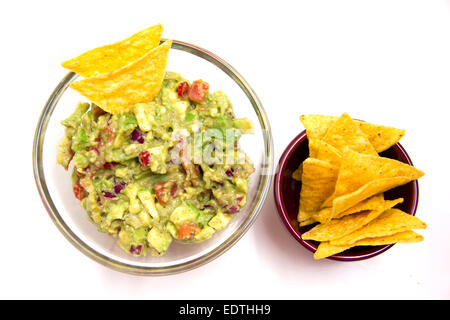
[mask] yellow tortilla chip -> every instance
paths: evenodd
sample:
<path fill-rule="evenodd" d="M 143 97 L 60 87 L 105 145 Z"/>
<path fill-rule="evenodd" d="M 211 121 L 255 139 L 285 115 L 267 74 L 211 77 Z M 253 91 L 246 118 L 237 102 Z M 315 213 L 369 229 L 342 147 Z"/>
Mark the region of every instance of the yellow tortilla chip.
<path fill-rule="evenodd" d="M 315 139 L 311 139 L 309 142 L 309 157 L 325 161 L 336 167 L 340 167 L 342 156 L 338 149 L 329 144 L 324 141 Z"/>
<path fill-rule="evenodd" d="M 313 218 L 309 218 L 309 219 L 299 222 L 299 226 L 305 226 L 318 222 Z"/>
<path fill-rule="evenodd" d="M 336 148 L 337 150 L 342 151 L 346 148 L 350 148 L 352 150 L 363 154 L 367 154 L 378 155 L 376 151 L 365 134 L 361 131 L 359 127 L 351 118 L 346 112 L 341 117 L 337 119 L 333 125 L 329 128 L 322 140 L 332 146 Z"/>
<path fill-rule="evenodd" d="M 359 126 L 361 131 L 365 133 L 370 142 L 378 153 L 386 150 L 399 141 L 405 135 L 405 130 L 373 124 L 356 120 L 353 121 Z M 329 128 L 337 121 L 337 117 L 322 115 L 301 115 L 300 119 L 306 129 L 308 139 L 323 139 Z"/>
<path fill-rule="evenodd" d="M 347 209 L 372 196 L 419 178 L 423 176 L 423 172 L 402 162 L 387 158 L 361 154 L 351 150 L 347 149 L 344 153 L 334 193 L 323 203 L 322 208 L 328 207 L 332 207 L 332 217 L 336 216 Z"/>
<path fill-rule="evenodd" d="M 361 131 L 365 133 L 369 140 L 376 150 L 379 153 L 388 149 L 399 141 L 405 134 L 405 130 L 368 123 L 369 122 L 356 121 L 360 127 Z"/>
<path fill-rule="evenodd" d="M 151 50 L 146 54 L 137 60 L 119 69 L 109 73 L 105 73 L 78 81 L 71 84 L 70 87 L 74 89 L 107 112 L 114 114 L 129 111 L 134 104 L 153 100 L 158 94 L 163 80 L 168 57 L 169 50 L 173 41 L 169 40 L 159 46 Z"/>
<path fill-rule="evenodd" d="M 369 238 L 373 238 L 387 236 L 414 229 L 426 229 L 426 224 L 416 217 L 408 214 L 398 209 L 389 209 L 383 213 L 377 218 L 372 221 L 365 226 L 345 236 L 329 242 L 332 244 L 340 246 L 345 245 L 350 245 L 362 239 Z"/>
<path fill-rule="evenodd" d="M 314 259 L 320 259 L 325 258 L 344 251 L 355 246 L 369 246 L 384 245 L 396 243 L 408 243 L 424 241 L 422 236 L 413 231 L 404 231 L 392 235 L 380 237 L 362 239 L 358 241 L 351 245 L 334 245 L 329 242 L 321 242 L 314 255 Z"/>
<path fill-rule="evenodd" d="M 163 29 L 163 25 L 159 24 L 141 31 L 124 40 L 90 50 L 74 58 L 62 63 L 62 66 L 84 77 L 91 77 L 99 74 L 111 72 L 121 68 L 145 55 L 149 51 L 159 45 L 160 40 Z"/>
<path fill-rule="evenodd" d="M 301 222 L 309 219 L 312 213 L 318 210 L 325 199 L 327 199 L 333 192 L 338 173 L 338 169 L 327 162 L 318 159 L 308 158 L 303 162 L 302 181 L 302 185 L 300 197 L 298 221 Z"/>
<path fill-rule="evenodd" d="M 292 178 L 298 181 L 301 181 L 302 177 L 302 175 L 303 167 L 301 163 L 298 168 L 292 173 Z"/>
<path fill-rule="evenodd" d="M 390 201 L 384 201 L 382 205 L 373 210 L 369 210 L 349 215 L 339 219 L 333 219 L 326 223 L 320 224 L 302 235 L 302 239 L 306 240 L 325 241 L 329 241 L 341 238 L 355 231 L 364 226 L 376 218 L 388 209 L 392 208 L 399 203 L 403 202 L 402 198 Z"/>
<path fill-rule="evenodd" d="M 385 203 L 384 196 L 382 193 L 375 195 L 360 202 L 348 209 L 335 216 L 334 218 L 338 219 L 344 216 L 363 211 L 368 210 L 376 210 L 382 207 L 383 207 L 384 203 Z M 331 208 L 327 208 L 330 209 L 331 211 Z"/>
<path fill-rule="evenodd" d="M 344 216 L 363 211 L 370 210 L 375 210 L 384 204 L 384 195 L 381 193 L 364 200 L 358 203 L 352 207 L 338 214 L 332 218 L 336 219 L 340 218 Z M 332 207 L 322 209 L 313 216 L 315 220 L 321 223 L 325 223 L 329 221 L 332 217 Z"/>
<path fill-rule="evenodd" d="M 314 139 L 320 140 L 324 137 L 327 132 L 329 127 L 333 125 L 337 119 L 337 117 L 322 115 L 301 115 L 300 120 L 303 124 L 306 130 L 307 136 L 309 140 Z"/>

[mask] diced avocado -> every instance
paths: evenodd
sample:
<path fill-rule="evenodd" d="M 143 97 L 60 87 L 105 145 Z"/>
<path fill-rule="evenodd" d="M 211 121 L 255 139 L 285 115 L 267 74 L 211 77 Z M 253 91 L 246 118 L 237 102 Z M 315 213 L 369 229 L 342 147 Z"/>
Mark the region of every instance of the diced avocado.
<path fill-rule="evenodd" d="M 232 122 L 231 118 L 227 115 L 222 115 L 215 118 L 214 123 L 215 127 L 222 128 L 229 128 L 232 126 Z"/>
<path fill-rule="evenodd" d="M 148 230 L 147 227 L 134 228 L 131 226 L 126 224 L 121 229 L 118 236 L 118 242 L 119 246 L 127 252 L 137 255 L 136 250 L 140 245 L 141 247 L 139 254 L 144 255 L 146 254 L 146 238 Z"/>
<path fill-rule="evenodd" d="M 152 176 L 154 174 L 150 171 L 143 171 L 139 173 L 133 175 L 133 179 L 138 180 Z"/>
<path fill-rule="evenodd" d="M 76 168 L 85 168 L 89 166 L 89 159 L 80 151 L 78 152 L 76 152 L 73 158 L 73 163 Z"/>
<path fill-rule="evenodd" d="M 251 121 L 246 118 L 242 118 L 238 119 L 234 119 L 233 122 L 233 127 L 239 129 L 240 129 L 244 132 L 248 133 L 253 131 L 253 125 Z"/>
<path fill-rule="evenodd" d="M 177 228 L 172 222 L 168 221 L 166 224 L 166 230 L 175 238 L 179 237 L 178 236 L 178 232 Z"/>
<path fill-rule="evenodd" d="M 219 230 L 221 230 L 226 227 L 231 219 L 232 219 L 233 215 L 226 215 L 220 211 L 218 211 L 216 215 L 209 221 L 208 225 L 218 231 Z"/>
<path fill-rule="evenodd" d="M 140 212 L 142 210 L 141 205 L 138 199 L 137 198 L 137 194 L 139 190 L 140 187 L 136 184 L 132 183 L 127 186 L 124 190 L 125 195 L 129 198 L 130 203 L 129 208 L 129 212 L 133 214 L 136 213 Z"/>
<path fill-rule="evenodd" d="M 139 212 L 138 214 L 127 214 L 124 219 L 124 220 L 126 224 L 131 226 L 136 229 L 146 226 L 146 225 L 138 216 Z"/>
<path fill-rule="evenodd" d="M 132 176 L 132 172 L 129 168 L 125 167 L 121 167 L 123 168 L 117 168 L 115 171 L 115 176 L 116 176 L 123 179 L 128 178 L 128 179 Z"/>
<path fill-rule="evenodd" d="M 120 163 L 125 161 L 129 158 L 122 149 L 115 149 L 111 151 L 110 157 L 106 158 L 107 162 L 118 162 Z"/>
<path fill-rule="evenodd" d="M 202 231 L 195 236 L 194 235 L 194 240 L 199 241 L 207 240 L 207 239 L 211 238 L 215 231 L 216 230 L 209 226 L 206 226 L 201 230 Z"/>
<path fill-rule="evenodd" d="M 190 106 L 188 101 L 185 101 L 181 100 L 183 101 L 178 101 L 174 103 L 174 108 L 176 111 L 180 119 L 184 119 L 186 114 L 186 111 L 188 108 Z"/>
<path fill-rule="evenodd" d="M 212 213 L 206 213 L 198 209 L 189 202 L 186 202 L 186 203 L 191 210 L 195 212 L 196 212 L 197 216 L 196 220 L 197 224 L 201 225 L 202 227 L 208 225 L 209 220 L 215 215 Z"/>
<path fill-rule="evenodd" d="M 141 210 L 137 215 L 144 225 L 150 227 L 152 223 L 151 217 L 150 216 L 148 212 L 144 210 Z"/>
<path fill-rule="evenodd" d="M 232 106 L 230 101 L 228 97 L 221 91 L 217 91 L 213 93 L 209 93 L 207 96 L 207 103 L 209 107 L 210 108 L 214 107 L 219 109 L 221 114 L 226 114 L 228 110 L 229 111 L 232 110 Z"/>
<path fill-rule="evenodd" d="M 117 203 L 109 205 L 108 214 L 106 218 L 107 225 L 109 226 L 113 220 L 122 219 L 125 211 L 128 209 L 129 203 L 128 201 L 123 200 L 119 200 Z"/>
<path fill-rule="evenodd" d="M 152 172 L 160 174 L 163 174 L 167 172 L 167 167 L 166 163 L 167 155 L 167 151 L 165 147 L 165 146 L 160 145 L 162 146 L 153 147 L 146 150 L 150 153 L 150 159 L 149 166 Z"/>
<path fill-rule="evenodd" d="M 71 137 L 70 137 L 66 135 L 61 142 L 58 147 L 57 159 L 57 163 L 63 166 L 66 170 L 74 154 L 71 148 Z"/>
<path fill-rule="evenodd" d="M 161 90 L 161 101 L 164 106 L 164 104 L 171 105 L 178 101 L 178 97 L 177 93 L 173 91 L 173 89 L 167 87 L 163 87 Z"/>
<path fill-rule="evenodd" d="M 244 193 L 247 193 L 248 191 L 248 184 L 246 180 L 242 178 L 236 178 L 235 180 L 235 184 L 238 190 Z"/>
<path fill-rule="evenodd" d="M 77 107 L 73 113 L 67 118 L 60 123 L 66 127 L 70 127 L 75 128 L 80 124 L 82 116 L 85 112 L 89 109 L 90 105 L 89 103 L 78 103 Z"/>
<path fill-rule="evenodd" d="M 117 236 L 119 232 L 123 225 L 123 221 L 121 220 L 114 220 L 109 226 L 107 229 L 107 232 L 112 235 L 115 236 Z"/>
<path fill-rule="evenodd" d="M 170 221 L 174 223 L 177 226 L 195 221 L 198 215 L 198 213 L 185 204 L 183 204 L 175 208 L 175 209 L 170 216 Z"/>
<path fill-rule="evenodd" d="M 75 152 L 88 148 L 90 144 L 89 143 L 88 137 L 85 130 L 80 126 L 76 130 L 75 134 L 72 139 L 72 144 L 71 149 Z"/>
<path fill-rule="evenodd" d="M 142 189 L 138 191 L 137 195 L 139 199 L 150 214 L 154 219 L 159 219 L 159 215 L 155 205 L 154 197 L 150 190 L 146 189 Z"/>
<path fill-rule="evenodd" d="M 122 114 L 119 121 L 119 131 L 124 132 L 125 134 L 129 133 L 127 134 L 131 133 L 138 124 L 136 117 L 131 113 L 124 113 L 126 114 Z"/>
<path fill-rule="evenodd" d="M 158 228 L 154 227 L 148 232 L 147 239 L 148 244 L 158 252 L 158 254 L 163 254 L 168 248 L 172 241 L 172 239 L 171 235 L 167 232 L 161 232 Z"/>
<path fill-rule="evenodd" d="M 128 156 L 136 157 L 138 156 L 140 152 L 144 151 L 144 146 L 141 144 L 136 143 L 132 143 L 124 147 L 124 153 Z"/>
<path fill-rule="evenodd" d="M 99 177 L 93 181 L 95 189 L 97 192 L 101 192 L 105 190 L 110 190 L 114 187 L 114 183 L 111 180 L 107 179 L 103 179 Z"/>
<path fill-rule="evenodd" d="M 137 120 L 138 125 L 140 129 L 141 130 L 145 132 L 150 131 L 152 127 L 150 119 L 147 110 L 148 112 L 149 105 L 144 103 L 139 103 L 134 106 L 133 110 Z"/>

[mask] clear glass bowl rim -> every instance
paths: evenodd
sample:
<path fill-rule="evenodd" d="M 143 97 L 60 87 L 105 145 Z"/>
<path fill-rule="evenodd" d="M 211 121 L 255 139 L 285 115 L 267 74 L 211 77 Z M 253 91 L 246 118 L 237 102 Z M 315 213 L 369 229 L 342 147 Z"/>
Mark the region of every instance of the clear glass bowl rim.
<path fill-rule="evenodd" d="M 215 249 L 193 260 L 183 263 L 166 267 L 152 267 L 138 266 L 118 261 L 101 254 L 82 241 L 66 224 L 59 213 L 50 195 L 46 184 L 42 159 L 43 145 L 48 123 L 59 100 L 69 85 L 78 75 L 70 71 L 61 81 L 54 90 L 47 101 L 39 118 L 35 133 L 33 144 L 33 169 L 36 185 L 43 204 L 55 225 L 67 240 L 85 255 L 103 265 L 115 270 L 136 275 L 168 275 L 187 271 L 201 266 L 215 259 L 232 247 L 248 230 L 255 221 L 264 203 L 273 180 L 273 140 L 268 118 L 260 101 L 256 94 L 243 77 L 229 64 L 214 54 L 200 47 L 178 40 L 173 40 L 172 49 L 188 52 L 212 63 L 228 75 L 243 91 L 250 101 L 257 116 L 263 131 L 264 147 L 264 156 L 262 166 L 263 176 L 256 195 L 257 203 L 244 221 L 230 237 Z"/>

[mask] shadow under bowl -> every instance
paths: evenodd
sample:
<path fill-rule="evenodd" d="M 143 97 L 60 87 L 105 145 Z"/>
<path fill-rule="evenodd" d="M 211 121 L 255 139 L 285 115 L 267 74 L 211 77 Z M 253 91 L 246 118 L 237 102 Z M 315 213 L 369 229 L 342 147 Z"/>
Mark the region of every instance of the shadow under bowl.
<path fill-rule="evenodd" d="M 299 201 L 301 186 L 301 182 L 292 178 L 292 174 L 304 160 L 308 158 L 309 154 L 308 141 L 305 130 L 295 137 L 284 151 L 279 161 L 274 181 L 274 193 L 276 205 L 281 219 L 292 236 L 306 248 L 312 252 L 316 251 L 319 244 L 317 241 L 305 240 L 301 239 L 302 234 L 313 228 L 316 224 L 300 227 L 297 221 L 297 217 L 299 206 Z M 405 200 L 394 207 L 412 215 L 415 215 L 418 203 L 418 182 L 415 180 L 403 185 L 392 189 L 384 193 L 385 199 L 390 200 L 396 199 L 401 197 Z M 340 261 L 357 261 L 371 258 L 380 254 L 391 248 L 394 244 L 389 245 L 369 246 L 357 246 L 335 255 L 328 257 L 328 259 Z M 380 156 L 397 160 L 412 166 L 412 162 L 405 150 L 398 142 L 387 150 L 380 153 Z"/>

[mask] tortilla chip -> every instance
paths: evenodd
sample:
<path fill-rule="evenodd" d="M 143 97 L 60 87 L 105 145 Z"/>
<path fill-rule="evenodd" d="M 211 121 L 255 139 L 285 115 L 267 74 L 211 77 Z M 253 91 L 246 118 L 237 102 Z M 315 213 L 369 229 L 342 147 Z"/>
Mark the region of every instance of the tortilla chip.
<path fill-rule="evenodd" d="M 340 246 L 345 245 L 350 245 L 362 239 L 369 238 L 373 238 L 387 236 L 414 229 L 426 229 L 426 224 L 416 217 L 406 213 L 398 209 L 389 209 L 383 213 L 377 218 L 372 221 L 365 226 L 345 236 L 329 242 L 332 244 Z"/>
<path fill-rule="evenodd" d="M 302 239 L 306 240 L 325 241 L 329 241 L 341 238 L 359 229 L 378 217 L 385 211 L 393 207 L 399 203 L 403 202 L 402 198 L 391 201 L 386 201 L 379 207 L 373 210 L 369 210 L 349 215 L 339 219 L 334 219 L 326 223 L 317 225 L 312 229 L 302 235 Z"/>
<path fill-rule="evenodd" d="M 336 219 L 355 213 L 367 210 L 376 210 L 383 206 L 384 202 L 385 204 L 384 195 L 381 193 L 375 195 L 360 202 L 348 209 L 335 216 Z"/>
<path fill-rule="evenodd" d="M 384 245 L 396 243 L 408 243 L 424 241 L 422 236 L 413 231 L 404 231 L 389 236 L 370 238 L 366 238 L 358 241 L 351 245 L 344 245 L 340 246 L 336 245 L 333 245 L 329 242 L 321 242 L 314 255 L 314 259 L 320 259 L 325 258 L 344 251 L 355 246 L 369 246 Z"/>
<path fill-rule="evenodd" d="M 402 138 L 405 134 L 405 130 L 373 124 L 356 120 L 353 121 L 360 127 L 361 131 L 366 134 L 367 138 L 378 153 L 388 149 Z M 322 115 L 301 115 L 300 119 L 306 129 L 308 139 L 323 139 L 329 128 L 337 121 L 337 117 Z"/>
<path fill-rule="evenodd" d="M 376 151 L 365 134 L 361 131 L 359 127 L 351 118 L 346 112 L 340 118 L 336 120 L 334 124 L 330 127 L 325 135 L 322 140 L 327 143 L 334 147 L 338 150 L 342 152 L 345 148 L 349 148 L 354 151 L 364 154 L 378 155 Z"/>
<path fill-rule="evenodd" d="M 369 122 L 356 121 L 360 127 L 361 131 L 365 133 L 371 143 L 374 147 L 377 152 L 379 153 L 388 149 L 399 141 L 405 134 L 405 130 L 368 123 Z"/>
<path fill-rule="evenodd" d="M 320 207 L 324 200 L 328 198 L 333 193 L 338 173 L 338 169 L 327 162 L 318 159 L 308 158 L 303 163 L 302 182 L 302 186 L 300 194 L 299 210 L 298 221 L 301 222 L 309 219 L 312 213 L 319 210 Z"/>
<path fill-rule="evenodd" d="M 154 99 L 158 94 L 163 80 L 168 57 L 169 50 L 173 41 L 169 40 L 159 46 L 151 50 L 139 59 L 129 64 L 122 68 L 109 73 L 102 74 L 75 82 L 69 86 L 106 111 L 113 114 L 129 111 L 135 103 L 150 101 Z"/>
<path fill-rule="evenodd" d="M 310 218 L 307 220 L 306 220 L 299 222 L 299 225 L 300 227 L 309 225 L 318 222 L 313 218 L 314 217 Z"/>
<path fill-rule="evenodd" d="M 99 74 L 111 72 L 121 68 L 145 55 L 149 51 L 159 45 L 160 40 L 163 29 L 163 25 L 159 24 L 141 31 L 124 40 L 118 42 L 93 49 L 84 53 L 79 56 L 62 63 L 62 66 L 84 77 L 91 77 Z"/>
<path fill-rule="evenodd" d="M 303 124 L 306 130 L 307 136 L 309 140 L 314 139 L 320 140 L 324 137 L 327 132 L 329 127 L 333 125 L 337 119 L 337 117 L 322 115 L 301 115 L 300 120 Z"/>
<path fill-rule="evenodd" d="M 325 161 L 336 167 L 340 167 L 342 156 L 338 149 L 329 144 L 324 141 L 315 139 L 311 139 L 309 142 L 309 157 Z"/>
<path fill-rule="evenodd" d="M 298 168 L 292 173 L 292 178 L 298 181 L 301 181 L 302 177 L 302 175 L 303 167 L 301 163 Z"/>
<path fill-rule="evenodd" d="M 313 219 L 318 222 L 323 223 L 329 222 L 331 218 L 337 219 L 342 217 L 348 215 L 359 212 L 369 210 L 375 210 L 384 203 L 384 195 L 381 193 L 376 195 L 358 203 L 354 206 L 342 212 L 334 217 L 332 217 L 332 207 L 324 208 L 317 212 L 313 215 Z"/>
<path fill-rule="evenodd" d="M 396 160 L 382 157 L 361 154 L 351 150 L 347 149 L 344 153 L 334 193 L 323 203 L 322 208 L 328 207 L 332 207 L 332 217 L 336 216 L 342 212 L 362 201 L 374 195 L 385 191 L 419 178 L 423 176 L 423 172 L 409 165 Z"/>

